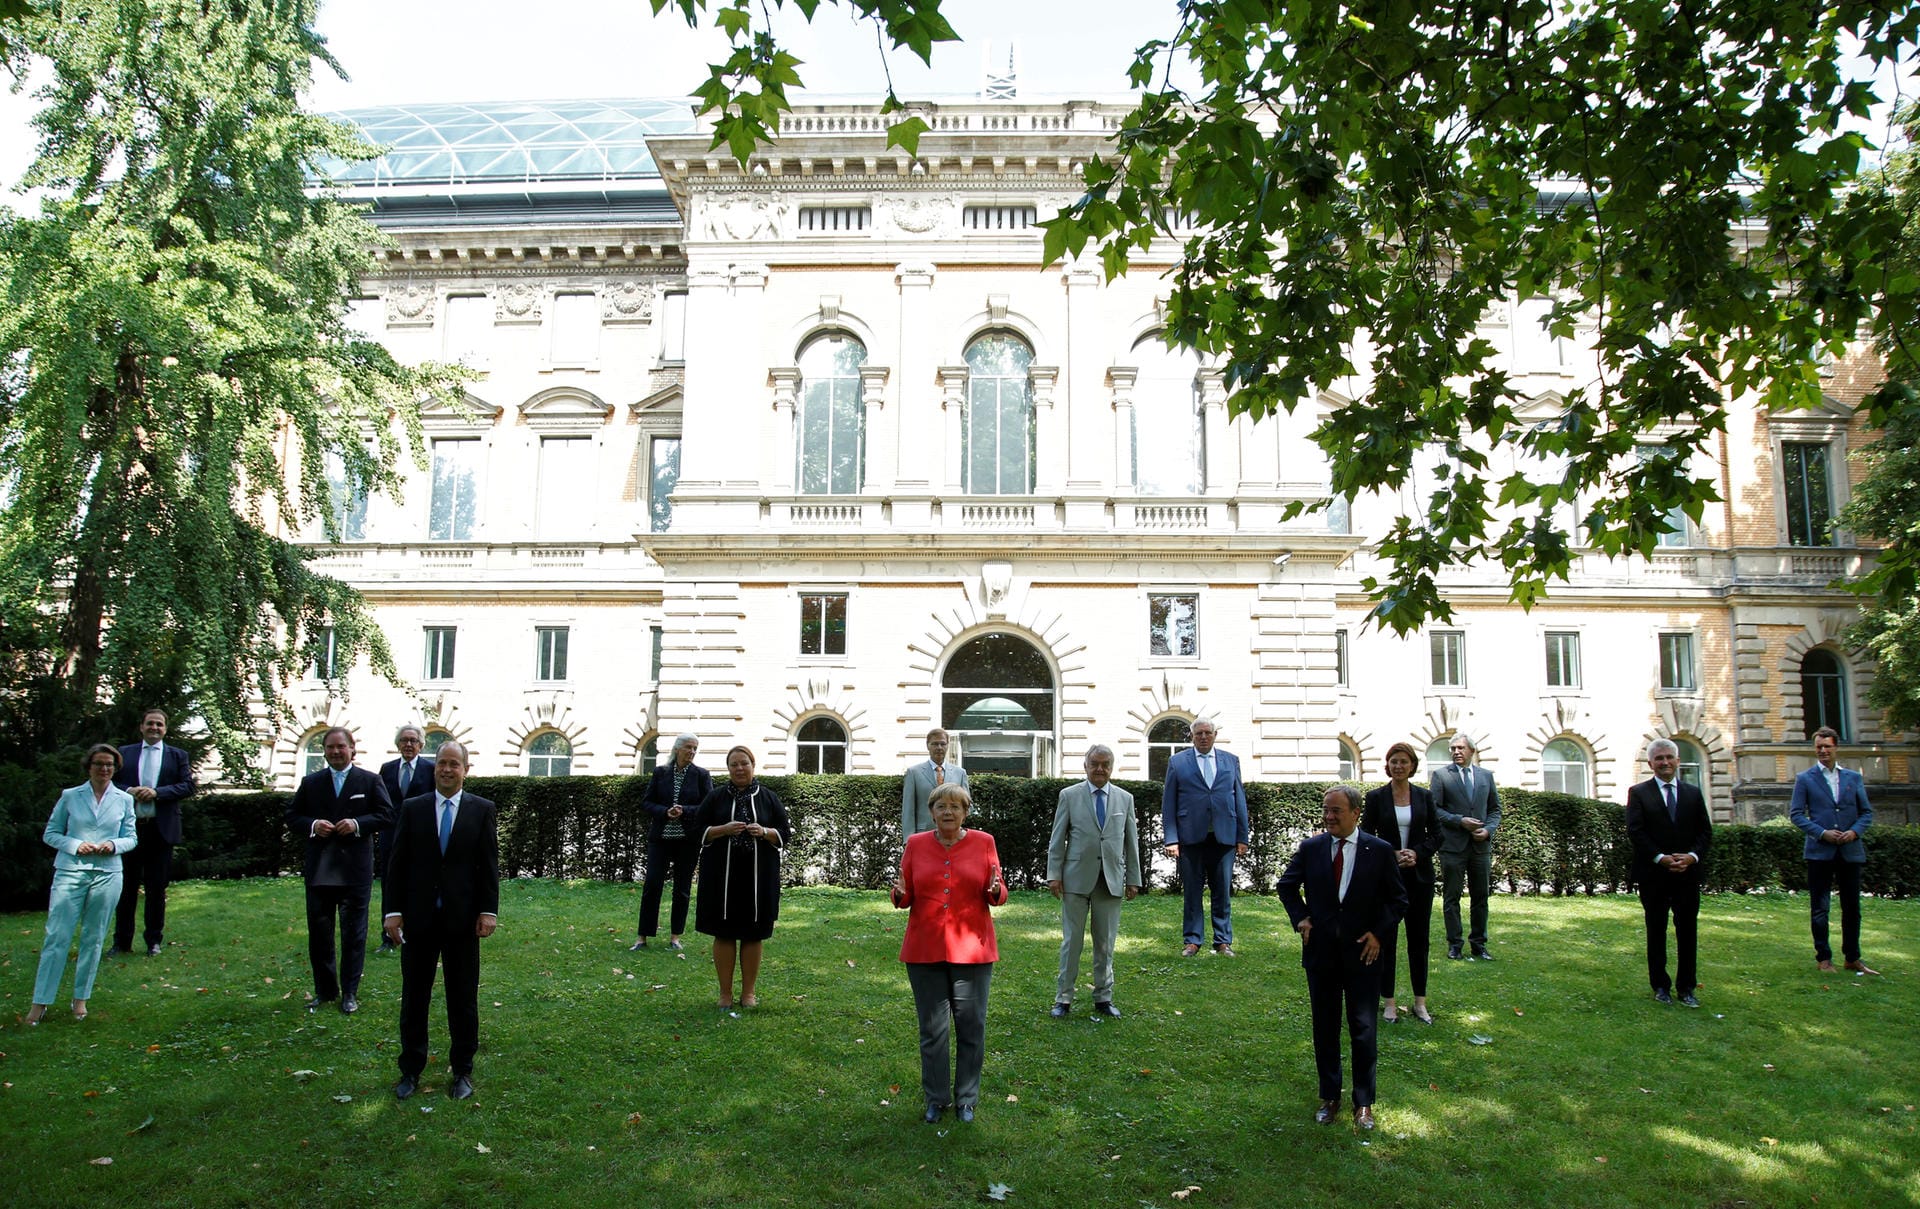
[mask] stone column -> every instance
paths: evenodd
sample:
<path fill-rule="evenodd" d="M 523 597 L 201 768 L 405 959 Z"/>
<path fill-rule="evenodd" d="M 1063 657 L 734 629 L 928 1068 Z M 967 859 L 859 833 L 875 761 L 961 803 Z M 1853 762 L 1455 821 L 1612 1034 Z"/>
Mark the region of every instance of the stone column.
<path fill-rule="evenodd" d="M 892 451 L 883 444 L 871 439 L 880 432 L 884 415 L 885 393 L 889 376 L 889 368 L 865 364 L 860 370 L 864 431 L 868 439 L 863 452 L 867 463 L 863 468 L 864 493 L 888 494 L 895 479 L 895 467 L 890 456 Z"/>
<path fill-rule="evenodd" d="M 939 427 L 945 435 L 944 467 L 940 474 L 941 489 L 948 494 L 959 494 L 963 489 L 963 468 L 961 462 L 963 443 L 962 434 L 970 373 L 968 366 L 942 366 L 938 371 L 944 417 Z"/>
<path fill-rule="evenodd" d="M 777 368 L 769 372 L 769 382 L 773 390 L 773 407 L 776 448 L 774 469 L 769 484 L 774 494 L 793 494 L 797 488 L 796 475 L 797 424 L 795 412 L 800 373 L 797 368 Z"/>
<path fill-rule="evenodd" d="M 931 289 L 936 275 L 932 264 L 901 263 L 895 271 L 900 295 L 899 345 L 894 359 L 902 378 L 902 395 L 894 411 L 893 464 L 886 480 L 875 474 L 869 481 L 873 487 L 883 487 L 890 481 L 896 492 L 909 495 L 929 492 L 947 485 L 944 467 L 951 456 L 946 436 L 957 429 L 941 421 L 946 403 L 944 394 L 934 401 L 921 392 L 945 370 L 936 370 L 938 341 L 930 330 Z"/>
<path fill-rule="evenodd" d="M 1130 494 L 1136 489 L 1136 452 L 1134 448 L 1134 432 L 1132 391 L 1137 380 L 1137 367 L 1110 367 L 1107 375 L 1113 394 L 1112 407 L 1114 415 L 1114 462 L 1113 483 L 1116 494 Z"/>

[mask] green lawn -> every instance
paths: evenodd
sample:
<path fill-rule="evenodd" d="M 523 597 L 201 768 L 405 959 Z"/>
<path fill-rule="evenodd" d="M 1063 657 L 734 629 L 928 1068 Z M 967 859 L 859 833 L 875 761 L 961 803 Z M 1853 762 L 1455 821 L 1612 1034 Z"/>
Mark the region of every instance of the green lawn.
<path fill-rule="evenodd" d="M 1315 1088 L 1299 950 L 1274 899 L 1236 900 L 1240 959 L 1179 958 L 1179 900 L 1156 894 L 1125 909 L 1116 1000 L 1126 1017 L 1109 1021 L 1047 1019 L 1059 933 L 1052 899 L 1023 894 L 1002 911 L 981 1113 L 973 1126 L 920 1125 L 914 1014 L 897 954 L 902 920 L 877 893 L 789 890 L 761 979 L 762 1008 L 736 1017 L 719 1013 L 707 949 L 629 954 L 637 887 L 525 881 L 503 887 L 502 928 L 483 948 L 482 1035 L 474 1102 L 444 1099 L 444 1017 L 433 1020 L 436 1057 L 421 1097 L 394 1102 L 399 963 L 370 956 L 359 1016 L 307 1015 L 301 884 L 286 880 L 187 884 L 174 888 L 166 955 L 104 962 L 90 1020 L 73 1023 L 61 1001 L 39 1029 L 22 1027 L 43 923 L 38 915 L 1 916 L 0 1142 L 10 1206 L 347 1204 L 820 1205 L 922 1206 L 982 1203 L 997 1182 L 1015 1205 L 1546 1205 L 1920 1205 L 1920 1051 L 1913 1039 L 1920 903 L 1868 901 L 1865 943 L 1875 980 L 1813 972 L 1804 897 L 1714 898 L 1703 911 L 1701 1011 L 1654 1005 L 1646 989 L 1635 900 L 1495 899 L 1493 964 L 1437 961 L 1430 995 L 1438 1023 L 1384 1026 L 1376 1133 L 1312 1124 Z"/>

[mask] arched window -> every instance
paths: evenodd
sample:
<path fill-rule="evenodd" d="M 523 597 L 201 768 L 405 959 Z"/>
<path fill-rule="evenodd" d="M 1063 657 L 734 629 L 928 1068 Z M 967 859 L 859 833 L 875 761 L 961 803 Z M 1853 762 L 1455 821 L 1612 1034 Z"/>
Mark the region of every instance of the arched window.
<path fill-rule="evenodd" d="M 1800 676 L 1805 734 L 1810 738 L 1819 727 L 1832 727 L 1838 734 L 1842 743 L 1850 741 L 1846 702 L 1847 693 L 1845 673 L 1839 658 L 1829 649 L 1817 648 L 1807 652 L 1802 660 Z"/>
<path fill-rule="evenodd" d="M 1004 333 L 988 333 L 971 342 L 964 355 L 969 371 L 969 396 L 962 437 L 963 489 L 970 494 L 1028 494 L 1034 487 L 1034 430 L 1030 375 L 1032 351 L 1020 338 Z"/>
<path fill-rule="evenodd" d="M 553 777 L 570 775 L 572 751 L 571 744 L 561 733 L 548 731 L 535 736 L 526 746 L 527 764 L 527 775 L 535 777 Z"/>
<path fill-rule="evenodd" d="M 1132 350 L 1138 368 L 1132 413 L 1134 481 L 1140 494 L 1149 496 L 1196 495 L 1204 491 L 1204 428 L 1197 377 L 1200 364 L 1191 350 L 1169 348 L 1157 331 L 1139 340 Z"/>
<path fill-rule="evenodd" d="M 1149 780 L 1163 781 L 1171 756 L 1191 744 L 1191 723 L 1183 717 L 1168 716 L 1154 723 L 1148 730 L 1147 761 L 1147 776 Z"/>
<path fill-rule="evenodd" d="M 800 353 L 798 363 L 801 379 L 795 412 L 798 490 L 805 494 L 856 494 L 864 480 L 864 409 L 860 372 L 868 354 L 860 341 L 842 333 L 828 333 L 811 340 Z"/>
<path fill-rule="evenodd" d="M 1541 753 L 1542 786 L 1545 791 L 1564 793 L 1579 796 L 1588 796 L 1590 783 L 1589 766 L 1586 751 L 1577 743 L 1568 739 L 1557 739 L 1546 744 Z"/>
<path fill-rule="evenodd" d="M 1339 743 L 1339 763 L 1338 780 L 1345 782 L 1358 781 L 1363 773 L 1360 756 L 1356 746 L 1342 739 Z"/>
<path fill-rule="evenodd" d="M 1449 745 L 1452 736 L 1445 736 L 1434 741 L 1425 752 L 1421 776 L 1430 780 L 1433 773 L 1441 769 L 1451 766 L 1452 760 Z"/>
<path fill-rule="evenodd" d="M 994 632 L 975 637 L 956 650 L 946 665 L 941 688 L 941 725 L 954 736 L 969 772 L 1000 772 L 1024 776 L 1049 775 L 1056 713 L 1055 681 L 1049 662 L 1035 646 L 1016 635 Z"/>
<path fill-rule="evenodd" d="M 657 731 L 648 735 L 640 746 L 639 751 L 640 770 L 649 772 L 660 764 L 659 747 L 660 736 Z"/>
<path fill-rule="evenodd" d="M 802 724 L 796 736 L 797 771 L 801 773 L 826 774 L 842 774 L 846 772 L 847 733 L 838 721 L 830 717 L 816 716 Z"/>
<path fill-rule="evenodd" d="M 312 733 L 301 745 L 301 776 L 306 776 L 326 767 L 324 755 L 324 742 L 325 730 Z"/>
<path fill-rule="evenodd" d="M 1679 765 L 1678 778 L 1706 790 L 1706 774 L 1708 765 L 1704 754 L 1698 746 L 1684 739 L 1673 740 L 1678 748 Z"/>

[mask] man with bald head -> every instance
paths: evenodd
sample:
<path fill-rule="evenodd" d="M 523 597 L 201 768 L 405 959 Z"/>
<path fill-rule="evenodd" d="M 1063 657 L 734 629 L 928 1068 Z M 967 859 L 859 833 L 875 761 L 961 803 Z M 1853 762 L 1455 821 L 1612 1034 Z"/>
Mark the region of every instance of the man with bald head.
<path fill-rule="evenodd" d="M 1121 903 L 1136 896 L 1142 883 L 1137 823 L 1131 793 L 1110 782 L 1114 756 L 1107 746 L 1095 745 L 1088 750 L 1083 763 L 1087 779 L 1060 791 L 1048 852 L 1047 874 L 1050 892 L 1062 902 L 1062 941 L 1053 1018 L 1068 1016 L 1076 990 L 1081 953 L 1090 918 L 1093 941 L 1093 1010 L 1096 1017 L 1120 1017 L 1113 1000 L 1114 954 Z"/>

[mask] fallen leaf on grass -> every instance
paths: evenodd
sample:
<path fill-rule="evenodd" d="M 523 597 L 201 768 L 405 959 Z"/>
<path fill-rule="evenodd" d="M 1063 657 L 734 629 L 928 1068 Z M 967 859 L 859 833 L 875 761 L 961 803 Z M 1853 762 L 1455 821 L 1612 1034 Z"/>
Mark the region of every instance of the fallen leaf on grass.
<path fill-rule="evenodd" d="M 846 964 L 848 968 L 857 968 L 855 961 L 851 959 L 847 959 L 845 964 Z"/>
<path fill-rule="evenodd" d="M 304 1082 L 312 1078 L 317 1077 L 318 1072 L 310 1069 L 303 1069 L 290 1072 L 291 1076 L 297 1080 Z"/>
<path fill-rule="evenodd" d="M 160 1053 L 161 1048 L 160 1044 L 152 1044 L 147 1047 L 146 1052 L 150 1054 Z"/>
<path fill-rule="evenodd" d="M 1018 1103 L 1018 1096 L 1010 1093 L 1006 1098 L 1006 1102 L 1011 1103 Z"/>
<path fill-rule="evenodd" d="M 1771 1072 L 1775 1070 L 1774 1064 L 1770 1063 L 1765 1063 L 1762 1068 L 1766 1071 Z"/>
<path fill-rule="evenodd" d="M 897 1095 L 900 1091 L 900 1085 L 889 1085 L 889 1094 Z"/>
<path fill-rule="evenodd" d="M 1519 1016 L 1524 1016 L 1524 1011 L 1516 1006 L 1513 1010 L 1514 1015 Z"/>
<path fill-rule="evenodd" d="M 102 1156 L 89 1160 L 90 1165 L 108 1166 L 112 1164 L 114 1160 L 109 1156 Z"/>
<path fill-rule="evenodd" d="M 155 1118 L 151 1113 L 138 1125 L 128 1131 L 129 1135 L 143 1131 L 152 1126 L 155 1122 Z"/>
<path fill-rule="evenodd" d="M 331 1097 L 334 1102 L 339 1103 L 348 1103 L 352 1102 L 353 1098 L 350 1094 L 343 1093 Z"/>
<path fill-rule="evenodd" d="M 997 1182 L 991 1182 L 988 1186 L 987 1195 L 988 1199 L 996 1201 L 1006 1201 L 1013 1190 L 1009 1185 Z"/>
<path fill-rule="evenodd" d="M 1595 1162 L 1604 1164 L 1608 1161 L 1606 1156 L 1595 1156 L 1594 1159 Z"/>
<path fill-rule="evenodd" d="M 1644 1087 L 1641 1087 L 1637 1089 L 1643 1094 L 1652 1094 L 1652 1090 Z"/>
<path fill-rule="evenodd" d="M 1200 1185 L 1190 1185 L 1185 1188 L 1172 1191 L 1170 1195 L 1175 1199 L 1184 1201 L 1190 1197 L 1192 1193 L 1202 1190 Z"/>
<path fill-rule="evenodd" d="M 1777 1139 L 1770 1137 L 1762 1136 L 1759 1140 L 1770 1147 L 1778 1145 Z"/>
<path fill-rule="evenodd" d="M 97 1098 L 102 1094 L 97 1090 L 88 1090 L 83 1093 L 83 1098 Z"/>
<path fill-rule="evenodd" d="M 1494 1040 L 1491 1036 L 1483 1034 L 1473 1034 L 1468 1039 L 1471 1044 L 1478 1046 L 1483 1046 L 1491 1044 Z"/>

